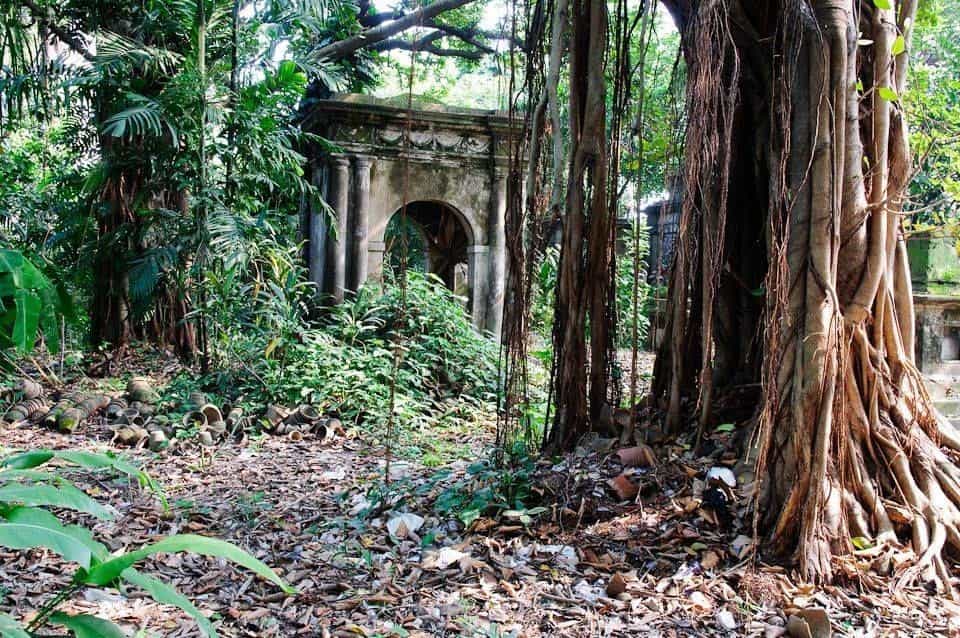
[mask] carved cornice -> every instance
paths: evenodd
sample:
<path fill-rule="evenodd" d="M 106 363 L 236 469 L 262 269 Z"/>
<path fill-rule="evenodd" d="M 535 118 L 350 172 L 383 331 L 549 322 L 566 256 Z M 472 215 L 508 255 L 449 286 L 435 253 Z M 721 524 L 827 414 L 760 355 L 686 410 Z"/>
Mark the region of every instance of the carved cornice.
<path fill-rule="evenodd" d="M 359 103 L 346 100 L 319 100 L 313 104 L 305 121 L 305 127 L 329 140 L 348 153 L 388 158 L 407 156 L 413 161 L 446 161 L 460 163 L 506 163 L 509 153 L 508 141 L 511 131 L 509 119 L 499 112 L 464 109 L 416 110 L 412 112 L 376 101 Z M 512 130 L 518 134 L 520 129 L 515 125 Z"/>

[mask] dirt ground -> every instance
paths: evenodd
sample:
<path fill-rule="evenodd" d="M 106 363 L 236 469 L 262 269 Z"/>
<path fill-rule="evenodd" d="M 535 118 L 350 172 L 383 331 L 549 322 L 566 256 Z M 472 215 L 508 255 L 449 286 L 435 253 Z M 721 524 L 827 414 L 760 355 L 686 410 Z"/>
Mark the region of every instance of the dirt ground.
<path fill-rule="evenodd" d="M 153 495 L 121 479 L 75 472 L 70 474 L 88 493 L 118 510 L 111 522 L 86 520 L 111 550 L 132 549 L 171 532 L 212 535 L 233 541 L 276 569 L 300 593 L 288 597 L 267 582 L 217 560 L 187 555 L 165 555 L 144 565 L 144 570 L 174 584 L 212 618 L 221 636 L 605 636 L 798 635 L 823 636 L 826 621 L 835 635 L 868 636 L 960 635 L 960 606 L 918 587 L 892 592 L 881 578 L 869 589 L 861 583 L 822 587 L 793 582 L 788 568 L 754 561 L 749 520 L 744 520 L 746 485 L 738 485 L 728 520 L 702 505 L 706 471 L 732 461 L 721 450 L 725 433 L 719 433 L 716 454 L 696 459 L 682 443 L 658 446 L 655 466 L 624 467 L 608 440 L 590 439 L 571 457 L 539 462 L 532 484 L 540 507 L 526 512 L 504 511 L 494 517 L 480 517 L 467 528 L 452 516 L 438 516 L 435 499 L 457 481 L 467 481 L 468 459 L 438 469 L 407 461 L 393 462 L 391 489 L 383 491 L 383 455 L 350 434 L 322 441 L 271 436 L 228 442 L 212 450 L 187 446 L 175 452 L 126 451 L 163 485 L 170 510 Z M 65 608 L 108 617 L 140 636 L 199 636 L 196 624 L 176 609 L 160 605 L 136 591 L 90 590 L 79 593 Z M 0 556 L 0 611 L 27 619 L 71 573 L 57 557 L 42 551 L 1 551 Z M 90 423 L 69 437 L 33 424 L 0 431 L 0 442 L 5 449 L 56 448 L 109 449 L 111 432 L 104 423 Z M 492 439 L 493 431 L 479 430 L 468 436 L 454 435 L 480 459 Z M 850 562 L 851 574 L 876 558 L 868 551 Z M 614 489 L 627 489 L 620 499 Z"/>

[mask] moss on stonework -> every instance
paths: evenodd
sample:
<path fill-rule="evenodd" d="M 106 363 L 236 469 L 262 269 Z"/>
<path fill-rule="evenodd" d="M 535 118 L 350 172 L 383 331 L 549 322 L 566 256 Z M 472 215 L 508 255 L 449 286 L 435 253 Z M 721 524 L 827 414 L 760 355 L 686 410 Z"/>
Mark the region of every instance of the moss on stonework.
<path fill-rule="evenodd" d="M 955 240 L 951 237 L 912 237 L 907 242 L 907 249 L 910 262 L 912 283 L 916 292 L 943 295 L 960 295 L 960 259 L 957 254 Z"/>

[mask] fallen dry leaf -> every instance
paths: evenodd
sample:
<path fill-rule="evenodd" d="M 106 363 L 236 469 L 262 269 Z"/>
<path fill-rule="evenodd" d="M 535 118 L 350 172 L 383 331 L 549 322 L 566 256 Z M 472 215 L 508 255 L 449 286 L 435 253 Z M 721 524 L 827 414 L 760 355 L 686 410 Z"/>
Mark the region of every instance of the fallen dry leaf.
<path fill-rule="evenodd" d="M 797 610 L 787 621 L 787 631 L 792 638 L 831 638 L 832 630 L 829 618 L 825 610 L 821 608 L 809 608 Z"/>
<path fill-rule="evenodd" d="M 720 558 L 718 554 L 713 551 L 709 550 L 704 552 L 700 560 L 700 563 L 703 568 L 708 570 L 714 568 L 718 565 Z"/>
<path fill-rule="evenodd" d="M 611 597 L 616 597 L 625 592 L 627 588 L 626 580 L 624 579 L 623 575 L 618 572 L 613 574 L 613 575 L 607 583 L 606 590 L 607 595 Z"/>

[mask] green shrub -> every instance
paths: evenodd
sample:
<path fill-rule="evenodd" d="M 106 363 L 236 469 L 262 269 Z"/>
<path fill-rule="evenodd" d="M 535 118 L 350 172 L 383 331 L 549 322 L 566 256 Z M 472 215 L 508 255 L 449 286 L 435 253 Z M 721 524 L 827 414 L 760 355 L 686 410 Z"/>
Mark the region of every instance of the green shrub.
<path fill-rule="evenodd" d="M 282 346 L 270 347 L 279 337 L 255 336 L 235 345 L 247 363 L 233 368 L 230 377 L 221 380 L 222 385 L 243 393 L 249 401 L 290 405 L 307 401 L 339 413 L 346 422 L 358 424 L 376 437 L 381 436 L 388 417 L 391 385 L 394 379 L 395 343 L 402 343 L 402 357 L 396 372 L 395 414 L 400 427 L 413 432 L 440 423 L 458 425 L 472 421 L 495 401 L 497 345 L 475 331 L 460 301 L 433 276 L 409 272 L 405 303 L 398 286 L 391 282 L 365 284 L 352 299 L 331 309 L 327 317 L 316 327 L 300 327 L 295 332 L 282 330 Z M 285 319 L 283 326 L 296 323 Z"/>
<path fill-rule="evenodd" d="M 51 350 L 59 349 L 59 317 L 69 304 L 66 294 L 52 283 L 46 276 L 18 251 L 0 249 L 0 350 L 10 348 L 25 354 L 33 350 L 38 332 L 42 332 Z"/>
<path fill-rule="evenodd" d="M 527 525 L 532 517 L 545 511 L 542 507 L 528 507 L 536 495 L 532 488 L 532 483 L 536 469 L 534 460 L 520 444 L 510 450 L 509 463 L 500 467 L 488 459 L 473 463 L 467 469 L 466 476 L 440 492 L 434 504 L 435 509 L 439 514 L 456 516 L 466 527 L 481 516 L 495 516 L 502 513 L 507 518 L 513 518 Z M 435 476 L 434 480 L 446 478 L 447 474 L 442 471 Z"/>

